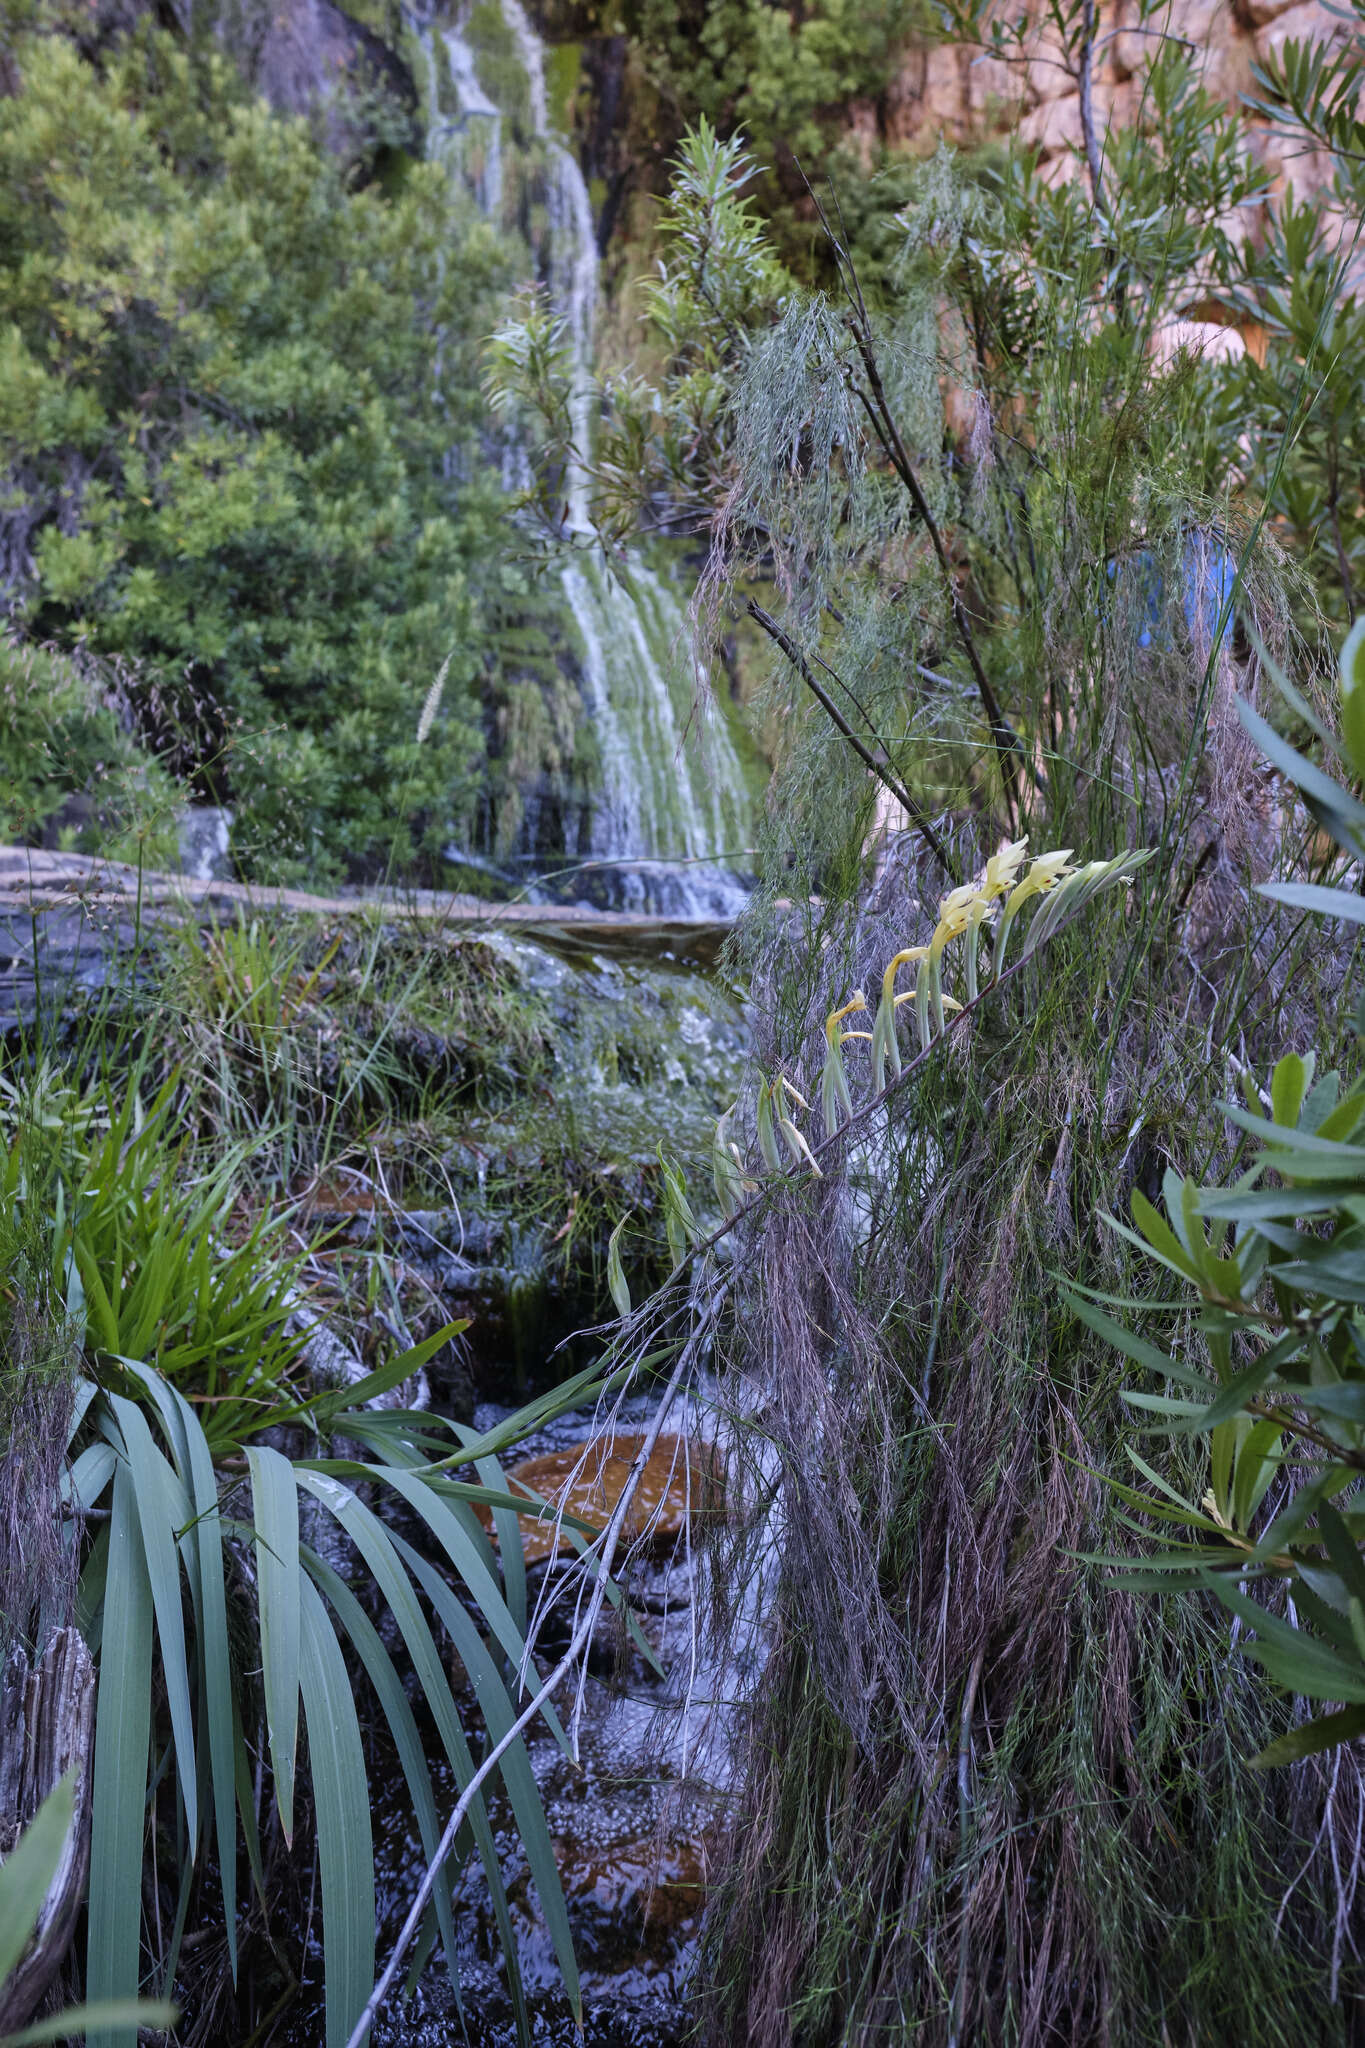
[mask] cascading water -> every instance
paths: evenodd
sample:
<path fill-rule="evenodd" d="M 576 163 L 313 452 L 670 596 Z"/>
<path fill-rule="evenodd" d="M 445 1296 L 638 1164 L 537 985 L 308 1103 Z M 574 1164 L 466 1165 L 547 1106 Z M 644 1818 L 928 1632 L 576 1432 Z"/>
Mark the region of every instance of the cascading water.
<path fill-rule="evenodd" d="M 638 558 L 613 575 L 590 545 L 569 555 L 558 571 L 567 611 L 579 645 L 585 706 L 597 739 L 600 779 L 588 841 L 575 850 L 590 862 L 591 890 L 625 908 L 672 916 L 731 917 L 742 907 L 747 891 L 732 867 L 751 843 L 752 802 L 739 757 L 723 715 L 708 720 L 704 734 L 691 735 L 693 700 L 687 623 L 669 582 Z M 551 125 L 542 44 L 519 0 L 500 0 L 501 14 L 524 71 L 531 136 L 545 154 L 547 287 L 562 319 L 572 367 L 572 424 L 576 447 L 591 448 L 593 393 L 591 370 L 598 281 L 596 236 L 588 187 L 573 151 Z M 419 31 L 428 72 L 429 150 L 469 187 L 481 208 L 496 218 L 503 202 L 504 130 L 511 118 L 485 91 L 462 14 L 453 22 Z M 567 478 L 568 528 L 581 536 L 590 532 L 586 480 L 579 469 Z M 455 104 L 453 116 L 442 113 L 439 47 Z"/>
<path fill-rule="evenodd" d="M 502 112 L 479 85 L 474 54 L 457 25 L 448 24 L 440 28 L 428 25 L 419 36 L 425 60 L 428 137 L 428 149 L 470 184 L 482 212 L 496 218 L 502 207 Z M 440 69 L 435 52 L 438 41 L 443 51 L 456 106 L 453 116 L 443 112 L 440 99 Z"/>

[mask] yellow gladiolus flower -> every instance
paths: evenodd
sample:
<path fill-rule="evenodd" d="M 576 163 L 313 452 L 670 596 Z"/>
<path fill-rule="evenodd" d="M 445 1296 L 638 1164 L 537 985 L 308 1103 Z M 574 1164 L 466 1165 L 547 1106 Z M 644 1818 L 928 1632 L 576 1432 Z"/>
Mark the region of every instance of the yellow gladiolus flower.
<path fill-rule="evenodd" d="M 896 953 L 888 963 L 883 976 L 883 1001 L 891 1001 L 896 979 L 900 968 L 904 965 L 915 963 L 927 958 L 930 950 L 926 944 L 904 949 Z"/>
<path fill-rule="evenodd" d="M 827 1018 L 825 1026 L 827 1041 L 831 1048 L 836 1044 L 839 1024 L 842 1019 L 851 1013 L 865 1010 L 867 1006 L 864 995 L 859 990 L 845 1005 L 830 1014 Z"/>
<path fill-rule="evenodd" d="M 1046 893 L 1059 881 L 1070 875 L 1073 871 L 1069 864 L 1073 848 L 1051 851 L 1035 859 L 1025 877 L 1013 890 L 1007 899 L 1006 915 L 1011 917 L 1022 904 L 1033 896 Z"/>
<path fill-rule="evenodd" d="M 1027 850 L 1028 841 L 1026 837 L 1017 842 L 1007 842 L 994 854 L 989 857 L 981 892 L 988 901 L 1007 894 L 1015 885 L 1019 867 Z"/>

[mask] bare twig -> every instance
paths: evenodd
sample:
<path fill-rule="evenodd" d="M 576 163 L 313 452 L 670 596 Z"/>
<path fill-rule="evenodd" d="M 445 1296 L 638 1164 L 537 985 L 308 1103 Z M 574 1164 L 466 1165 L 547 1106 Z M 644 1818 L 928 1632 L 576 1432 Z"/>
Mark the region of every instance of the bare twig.
<path fill-rule="evenodd" d="M 1082 0 L 1082 34 L 1078 53 L 1077 74 L 1080 120 L 1093 203 L 1097 212 L 1106 213 L 1103 189 L 1102 160 L 1096 132 L 1093 95 L 1092 60 L 1095 36 L 1095 13 L 1094 0 Z"/>
<path fill-rule="evenodd" d="M 902 784 L 862 741 L 814 674 L 810 665 L 776 619 L 751 598 L 747 605 L 748 613 L 772 640 L 807 685 L 838 730 L 902 807 L 913 825 L 945 870 L 956 879 L 957 870 L 951 856 L 920 807 Z"/>

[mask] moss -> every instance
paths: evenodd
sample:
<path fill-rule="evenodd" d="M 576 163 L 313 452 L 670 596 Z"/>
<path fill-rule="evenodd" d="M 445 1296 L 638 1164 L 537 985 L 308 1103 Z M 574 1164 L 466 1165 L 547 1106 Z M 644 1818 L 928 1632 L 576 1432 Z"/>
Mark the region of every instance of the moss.
<path fill-rule="evenodd" d="M 517 38 L 496 0 L 480 0 L 471 8 L 465 27 L 466 37 L 475 54 L 479 81 L 488 97 L 511 118 L 525 139 L 529 139 L 532 127 L 529 85 L 525 64 Z"/>

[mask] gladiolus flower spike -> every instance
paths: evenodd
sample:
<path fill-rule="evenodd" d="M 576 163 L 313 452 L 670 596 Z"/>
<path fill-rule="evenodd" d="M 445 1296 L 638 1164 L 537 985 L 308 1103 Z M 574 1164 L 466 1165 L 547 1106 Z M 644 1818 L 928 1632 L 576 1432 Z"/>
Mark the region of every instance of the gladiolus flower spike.
<path fill-rule="evenodd" d="M 827 1052 L 822 1075 L 821 1098 L 827 1135 L 833 1136 L 842 1123 L 852 1117 L 853 1107 L 841 1050 L 844 1038 L 850 1034 L 840 1033 L 839 1026 L 844 1016 L 867 1009 L 863 993 L 859 990 L 847 1003 L 830 1014 L 826 1021 Z"/>
<path fill-rule="evenodd" d="M 966 936 L 964 972 L 967 1005 L 978 997 L 977 949 L 981 928 L 993 919 L 997 902 L 1003 904 L 990 965 L 989 986 L 1003 973 L 1006 944 L 1012 923 L 1034 898 L 1050 898 L 1029 925 L 1021 958 L 1029 959 L 1063 922 L 1109 884 L 1128 880 L 1150 855 L 1143 850 L 1074 868 L 1069 848 L 1039 855 L 1019 880 L 1028 841 L 1009 842 L 989 858 L 982 880 L 955 889 L 940 902 L 938 920 L 929 943 L 899 949 L 886 964 L 873 1031 L 842 1030 L 843 1019 L 868 1007 L 861 990 L 827 1016 L 825 1025 L 826 1053 L 821 1078 L 821 1105 L 826 1132 L 832 1138 L 855 1114 L 842 1048 L 852 1040 L 871 1044 L 873 1096 L 879 1096 L 903 1071 L 897 1032 L 897 1012 L 913 995 L 895 986 L 902 967 L 918 965 L 914 997 L 919 1044 L 924 1052 L 944 1030 L 948 1012 L 958 1013 L 965 1005 L 943 991 L 942 961 L 954 938 Z M 809 1104 L 785 1075 L 760 1082 L 757 1106 L 758 1145 L 770 1173 L 782 1172 L 779 1131 L 796 1166 L 821 1173 L 809 1143 L 794 1121 L 798 1109 L 809 1114 Z M 727 1216 L 754 1184 L 744 1179 L 740 1154 L 728 1136 L 729 1111 L 718 1126 L 714 1166 L 717 1198 Z"/>

